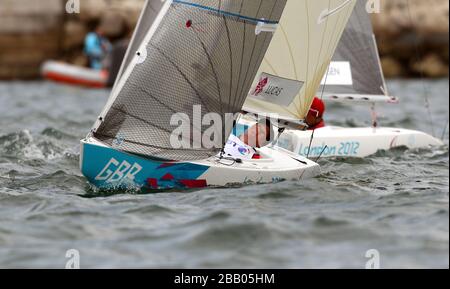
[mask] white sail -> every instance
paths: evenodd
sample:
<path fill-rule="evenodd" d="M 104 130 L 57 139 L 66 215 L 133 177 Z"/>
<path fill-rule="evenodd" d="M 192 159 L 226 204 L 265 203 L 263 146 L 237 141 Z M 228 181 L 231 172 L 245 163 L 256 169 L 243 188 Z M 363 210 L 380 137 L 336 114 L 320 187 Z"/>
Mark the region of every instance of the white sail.
<path fill-rule="evenodd" d="M 253 86 L 245 103 L 244 110 L 256 113 L 277 113 L 280 117 L 285 119 L 300 120 L 304 119 L 315 95 L 328 68 L 345 27 L 353 10 L 357 0 L 292 0 L 287 3 L 286 8 L 281 19 L 280 24 L 258 73 Z"/>

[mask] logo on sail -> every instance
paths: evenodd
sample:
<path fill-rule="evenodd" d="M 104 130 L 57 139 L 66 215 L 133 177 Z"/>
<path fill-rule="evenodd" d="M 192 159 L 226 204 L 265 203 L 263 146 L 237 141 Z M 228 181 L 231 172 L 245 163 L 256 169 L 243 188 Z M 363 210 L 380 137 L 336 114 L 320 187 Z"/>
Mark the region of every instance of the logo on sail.
<path fill-rule="evenodd" d="M 257 96 L 262 93 L 264 89 L 268 82 L 268 77 L 264 77 L 266 78 L 262 78 L 257 85 L 257 86 L 252 94 L 252 95 Z"/>
<path fill-rule="evenodd" d="M 257 84 L 256 87 L 252 89 L 253 93 L 250 94 L 250 96 L 261 100 L 287 107 L 293 102 L 294 98 L 298 95 L 300 91 L 303 86 L 303 82 L 298 81 L 279 77 L 265 73 L 262 73 L 260 80 Z"/>

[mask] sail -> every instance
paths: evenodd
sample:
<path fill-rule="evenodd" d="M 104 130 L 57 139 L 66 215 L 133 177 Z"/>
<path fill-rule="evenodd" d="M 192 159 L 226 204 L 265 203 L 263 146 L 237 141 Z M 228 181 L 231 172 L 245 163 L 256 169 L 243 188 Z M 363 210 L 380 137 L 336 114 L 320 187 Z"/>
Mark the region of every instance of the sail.
<path fill-rule="evenodd" d="M 96 123 L 92 132 L 94 137 L 118 150 L 141 155 L 175 161 L 206 159 L 218 153 L 223 147 L 227 137 L 231 134 L 233 119 L 229 120 L 226 115 L 236 114 L 240 111 L 273 35 L 269 28 L 277 24 L 282 14 L 286 0 L 193 0 L 189 1 L 167 0 L 141 44 L 131 43 L 139 47 L 112 94 L 103 112 Z M 183 146 L 174 148 L 172 141 L 173 133 L 178 127 L 172 120 L 175 115 L 191 122 L 189 147 Z M 195 136 L 205 136 L 212 128 L 224 137 L 215 137 L 206 145 Z M 212 113 L 220 118 L 212 127 L 205 125 Z M 136 36 L 133 42 L 138 41 Z"/>
<path fill-rule="evenodd" d="M 135 53 L 138 49 L 140 44 L 144 39 L 145 35 L 152 25 L 163 5 L 165 0 L 146 0 L 141 14 L 132 37 L 131 41 L 126 53 L 120 70 L 117 76 L 116 81 L 116 85 L 121 77 L 124 71 L 129 65 L 134 57 Z"/>
<path fill-rule="evenodd" d="M 332 95 L 336 94 L 351 95 L 385 95 L 387 92 L 383 72 L 380 64 L 380 60 L 372 25 L 370 17 L 366 9 L 367 0 L 358 0 L 357 4 L 342 37 L 335 53 L 327 75 L 322 84 L 325 84 L 324 95 Z"/>
<path fill-rule="evenodd" d="M 284 13 L 265 58 L 259 70 L 258 76 L 255 80 L 244 107 L 247 111 L 257 113 L 276 113 L 281 118 L 291 120 L 302 120 L 306 115 L 330 63 L 341 36 L 352 12 L 357 0 L 297 0 L 288 2 Z"/>

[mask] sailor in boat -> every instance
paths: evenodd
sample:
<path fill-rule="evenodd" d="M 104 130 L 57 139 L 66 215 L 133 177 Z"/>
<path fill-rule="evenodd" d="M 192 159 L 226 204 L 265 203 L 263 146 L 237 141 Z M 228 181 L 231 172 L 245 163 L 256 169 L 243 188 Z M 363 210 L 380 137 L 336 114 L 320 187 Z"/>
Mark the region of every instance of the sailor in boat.
<path fill-rule="evenodd" d="M 111 49 L 111 45 L 108 39 L 104 35 L 105 28 L 104 27 L 104 22 L 98 23 L 98 21 L 93 21 L 90 25 L 92 28 L 92 32 L 88 33 L 85 39 L 84 46 L 84 51 L 89 60 L 89 67 L 96 70 L 100 70 L 104 69 L 104 60 Z"/>
<path fill-rule="evenodd" d="M 316 97 L 315 97 L 308 113 L 305 119 L 305 121 L 308 126 L 308 130 L 314 130 L 325 127 L 325 122 L 323 118 L 324 112 L 325 114 L 325 108 L 326 110 L 325 104 L 320 98 Z"/>
<path fill-rule="evenodd" d="M 224 148 L 223 157 L 229 157 L 233 158 L 246 160 L 253 159 L 258 159 L 261 157 L 258 153 L 257 148 L 261 148 L 267 146 L 272 140 L 274 135 L 274 131 L 269 119 L 258 122 L 258 123 L 249 128 L 241 135 L 239 137 L 233 134 L 229 138 Z"/>

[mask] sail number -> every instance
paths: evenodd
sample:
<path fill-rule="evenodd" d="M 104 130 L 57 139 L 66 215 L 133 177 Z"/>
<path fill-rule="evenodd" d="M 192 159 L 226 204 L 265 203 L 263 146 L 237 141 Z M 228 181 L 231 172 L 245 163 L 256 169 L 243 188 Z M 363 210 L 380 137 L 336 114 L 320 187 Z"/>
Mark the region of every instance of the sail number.
<path fill-rule="evenodd" d="M 96 181 L 104 181 L 107 183 L 114 183 L 121 182 L 126 180 L 130 181 L 134 181 L 137 174 L 141 171 L 143 167 L 137 163 L 134 163 L 133 165 L 126 161 L 120 162 L 113 157 L 102 170 L 95 178 Z"/>

